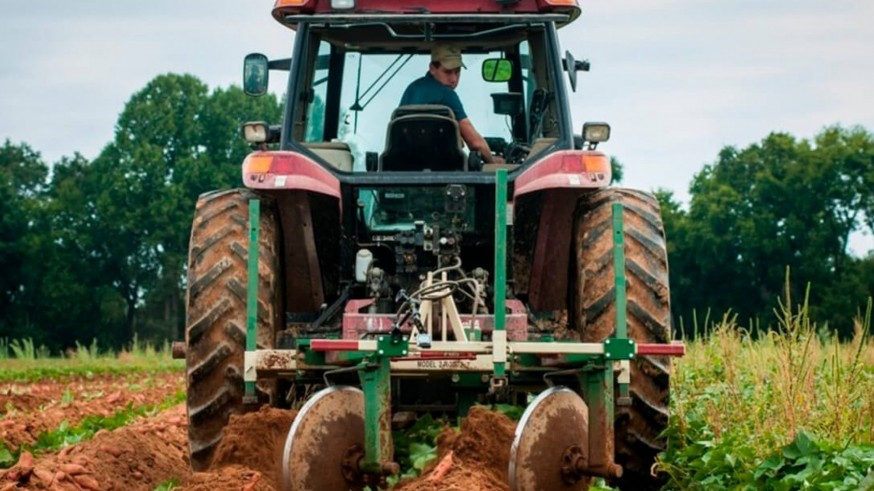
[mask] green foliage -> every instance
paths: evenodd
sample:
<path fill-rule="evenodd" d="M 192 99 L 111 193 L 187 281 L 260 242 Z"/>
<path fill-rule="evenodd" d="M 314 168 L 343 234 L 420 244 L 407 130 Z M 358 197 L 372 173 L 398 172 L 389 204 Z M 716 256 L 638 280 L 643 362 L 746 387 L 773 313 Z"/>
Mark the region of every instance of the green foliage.
<path fill-rule="evenodd" d="M 525 407 L 516 405 L 506 404 L 495 404 L 490 407 L 490 409 L 506 416 L 513 421 L 519 421 L 524 413 Z"/>
<path fill-rule="evenodd" d="M 756 341 L 736 326 L 732 316 L 727 316 L 705 337 L 687 343 L 687 355 L 675 362 L 672 380 L 671 419 L 666 433 L 669 447 L 660 457 L 659 467 L 670 477 L 668 489 L 865 489 L 861 484 L 874 469 L 874 346 L 870 338 L 872 302 L 869 298 L 867 310 L 858 318 L 856 334 L 851 343 L 842 344 L 836 338 L 820 339 L 816 325 L 811 321 L 807 295 L 794 307 L 789 286 L 776 313 L 779 329 Z"/>
<path fill-rule="evenodd" d="M 172 360 L 170 343 L 165 343 L 160 350 L 148 343 L 141 343 L 119 357 L 111 351 L 100 351 L 96 343 L 92 343 L 91 347 L 77 352 L 69 352 L 66 358 L 52 358 L 36 349 L 36 356 L 20 358 L 0 358 L 0 381 L 33 382 L 46 379 L 58 379 L 65 380 L 72 377 L 81 377 L 90 378 L 96 375 L 107 374 L 158 373 L 181 371 L 184 366 L 184 360 Z"/>
<path fill-rule="evenodd" d="M 862 489 L 862 484 L 868 476 L 874 475 L 874 445 L 861 445 L 844 448 L 828 445 L 820 445 L 809 435 L 803 431 L 798 433 L 795 439 L 780 452 L 768 458 L 757 467 L 753 475 L 757 484 L 764 489 L 787 490 L 804 488 L 815 489 L 852 490 Z"/>
<path fill-rule="evenodd" d="M 0 468 L 5 468 L 15 464 L 21 452 L 28 451 L 36 456 L 42 453 L 56 451 L 64 447 L 82 442 L 91 439 L 98 431 L 105 430 L 110 431 L 132 423 L 135 419 L 145 416 L 151 416 L 185 400 L 185 393 L 181 391 L 170 396 L 157 405 L 147 405 L 135 406 L 131 404 L 109 416 L 94 415 L 83 418 L 77 426 L 70 426 L 65 420 L 55 429 L 38 435 L 36 443 L 29 446 L 23 446 L 15 452 L 8 452 L 12 458 L 8 460 L 4 459 L 3 449 L 0 449 Z"/>
<path fill-rule="evenodd" d="M 424 468 L 436 457 L 437 438 L 447 426 L 445 421 L 433 418 L 429 413 L 420 417 L 410 428 L 393 432 L 395 458 L 401 468 L 401 473 L 393 480 L 393 484 L 401 479 L 419 476 Z"/>
<path fill-rule="evenodd" d="M 815 318 L 825 320 L 844 337 L 852 335 L 852 315 L 874 291 L 870 275 L 874 256 L 861 259 L 849 257 L 847 247 L 851 233 L 867 230 L 871 232 L 874 190 L 874 136 L 863 128 L 828 127 L 811 141 L 799 140 L 787 134 L 773 133 L 760 142 L 743 149 L 728 146 L 720 152 L 716 161 L 697 174 L 690 186 L 691 199 L 687 210 L 682 209 L 669 192 L 660 192 L 668 241 L 674 318 L 689 317 L 693 309 L 711 309 L 717 317 L 731 309 L 742 319 L 769 319 L 769 307 L 778 296 L 784 269 L 790 266 L 798 285 L 814 284 L 818 286 L 810 301 L 818 307 L 810 313 Z"/>
<path fill-rule="evenodd" d="M 168 74 L 157 77 L 130 98 L 117 121 L 115 137 L 93 162 L 77 154 L 54 164 L 49 177 L 47 165 L 26 145 L 14 145 L 7 141 L 0 149 L 0 271 L 5 272 L 0 278 L 0 335 L 13 339 L 31 338 L 36 346 L 45 345 L 56 353 L 74 347 L 78 353 L 92 352 L 81 343 L 97 341 L 101 346 L 117 349 L 127 346 L 136 334 L 151 340 L 178 339 L 184 322 L 183 295 L 187 244 L 194 204 L 199 193 L 239 185 L 240 163 L 250 149 L 240 136 L 240 124 L 252 120 L 280 121 L 281 109 L 275 97 L 248 98 L 237 86 L 211 92 L 194 76 Z"/>
<path fill-rule="evenodd" d="M 6 446 L 3 442 L 0 442 L 0 468 L 7 468 L 13 465 L 17 462 L 17 458 Z"/>
<path fill-rule="evenodd" d="M 611 184 L 617 185 L 621 183 L 623 179 L 624 173 L 624 166 L 616 157 L 612 156 L 610 157 L 611 173 Z"/>
<path fill-rule="evenodd" d="M 152 491 L 171 491 L 179 486 L 179 479 L 174 478 L 162 483 Z"/>
<path fill-rule="evenodd" d="M 0 148 L 0 272 L 0 312 L 4 312 L 0 319 L 0 333 L 11 338 L 19 338 L 27 335 L 30 321 L 27 311 L 19 306 L 30 293 L 26 266 L 31 253 L 29 245 L 41 232 L 32 219 L 33 213 L 37 210 L 48 172 L 48 167 L 42 160 L 39 154 L 25 144 L 16 145 L 6 140 Z"/>

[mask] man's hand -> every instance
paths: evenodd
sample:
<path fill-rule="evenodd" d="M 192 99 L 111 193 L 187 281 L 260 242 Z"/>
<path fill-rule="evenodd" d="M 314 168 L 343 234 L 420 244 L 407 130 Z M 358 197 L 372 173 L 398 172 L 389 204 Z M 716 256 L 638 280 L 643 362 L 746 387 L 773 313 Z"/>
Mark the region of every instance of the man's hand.
<path fill-rule="evenodd" d="M 486 163 L 504 163 L 504 158 L 493 155 L 491 150 L 488 144 L 485 140 L 477 131 L 472 124 L 469 117 L 459 121 L 459 130 L 462 137 L 469 149 L 479 151 Z"/>

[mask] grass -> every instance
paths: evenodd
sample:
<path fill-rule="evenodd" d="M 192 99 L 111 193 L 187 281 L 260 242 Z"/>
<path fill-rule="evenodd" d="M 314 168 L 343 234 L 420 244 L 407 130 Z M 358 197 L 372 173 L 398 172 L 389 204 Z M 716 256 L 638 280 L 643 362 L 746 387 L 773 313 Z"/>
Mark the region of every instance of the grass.
<path fill-rule="evenodd" d="M 55 357 L 43 346 L 37 347 L 31 339 L 15 340 L 0 339 L 0 381 L 33 382 L 43 379 L 56 379 L 71 376 L 83 376 L 88 377 L 96 375 L 141 372 L 152 372 L 181 371 L 184 367 L 184 360 L 172 360 L 169 341 L 157 347 L 149 343 L 142 343 L 135 338 L 131 345 L 124 351 L 117 353 L 111 350 L 100 349 L 95 340 L 88 346 L 77 343 L 75 349 L 68 350 L 64 357 Z"/>
<path fill-rule="evenodd" d="M 874 344 L 870 339 L 872 302 L 857 320 L 855 338 L 849 343 L 840 343 L 836 338 L 820 335 L 810 319 L 806 297 L 795 306 L 788 292 L 775 311 L 780 328 L 756 340 L 730 316 L 724 317 L 710 329 L 708 337 L 687 342 L 687 356 L 674 362 L 668 450 L 661 456 L 659 466 L 670 477 L 668 489 L 874 489 Z"/>

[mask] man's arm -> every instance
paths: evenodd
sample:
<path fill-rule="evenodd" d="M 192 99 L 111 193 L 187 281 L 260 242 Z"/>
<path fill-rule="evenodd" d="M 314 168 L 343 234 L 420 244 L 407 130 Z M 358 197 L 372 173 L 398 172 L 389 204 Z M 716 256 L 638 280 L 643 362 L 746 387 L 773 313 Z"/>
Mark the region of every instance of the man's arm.
<path fill-rule="evenodd" d="M 504 159 L 493 155 L 491 150 L 488 144 L 485 140 L 474 127 L 469 118 L 466 118 L 458 122 L 461 135 L 470 150 L 479 151 L 486 163 L 504 163 Z"/>

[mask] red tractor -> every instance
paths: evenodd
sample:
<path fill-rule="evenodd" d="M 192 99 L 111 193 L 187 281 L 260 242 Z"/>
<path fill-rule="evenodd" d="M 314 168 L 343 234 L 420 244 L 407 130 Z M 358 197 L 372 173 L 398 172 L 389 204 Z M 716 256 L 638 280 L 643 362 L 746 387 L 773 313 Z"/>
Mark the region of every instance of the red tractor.
<path fill-rule="evenodd" d="M 668 272 L 665 239 L 657 200 L 647 192 L 611 187 L 610 158 L 595 148 L 610 137 L 608 124 L 586 123 L 579 134 L 571 122 L 568 91 L 588 64 L 560 51 L 558 31 L 581 13 L 575 0 L 276 0 L 273 17 L 295 32 L 291 59 L 271 60 L 258 53 L 245 57 L 244 88 L 253 97 L 265 93 L 270 69 L 289 72 L 283 124 L 248 123 L 244 135 L 256 149 L 242 164 L 242 188 L 203 194 L 198 201 L 189 245 L 186 342 L 190 459 L 195 471 L 208 468 L 230 415 L 265 404 L 281 407 L 303 404 L 288 435 L 282 464 L 286 489 L 325 491 L 380 487 L 397 469 L 391 438 L 392 418 L 399 413 L 464 415 L 473 404 L 500 401 L 527 405 L 511 451 L 509 475 L 512 490 L 585 490 L 592 475 L 625 489 L 655 488 L 660 483 L 650 470 L 665 441 L 661 434 L 668 424 L 670 356 L 683 354 L 683 345 L 671 344 Z M 428 70 L 433 46 L 447 43 L 460 50 L 466 69 L 455 91 L 494 156 L 465 148 L 459 121 L 446 105 L 399 105 L 404 89 Z"/>

